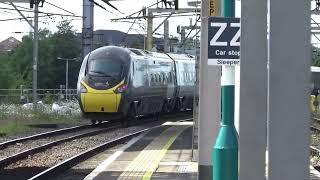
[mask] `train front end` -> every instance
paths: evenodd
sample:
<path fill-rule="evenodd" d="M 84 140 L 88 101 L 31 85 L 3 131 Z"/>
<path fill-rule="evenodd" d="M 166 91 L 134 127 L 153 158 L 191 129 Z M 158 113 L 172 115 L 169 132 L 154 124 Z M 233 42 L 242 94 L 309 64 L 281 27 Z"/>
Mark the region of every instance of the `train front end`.
<path fill-rule="evenodd" d="M 122 103 L 123 96 L 127 88 L 127 79 L 130 63 L 130 54 L 126 49 L 118 47 L 109 46 L 97 49 L 88 54 L 83 61 L 80 71 L 78 81 L 78 87 L 77 87 L 79 103 L 84 117 L 91 119 L 94 124 L 97 121 L 116 119 L 123 114 L 120 107 Z"/>

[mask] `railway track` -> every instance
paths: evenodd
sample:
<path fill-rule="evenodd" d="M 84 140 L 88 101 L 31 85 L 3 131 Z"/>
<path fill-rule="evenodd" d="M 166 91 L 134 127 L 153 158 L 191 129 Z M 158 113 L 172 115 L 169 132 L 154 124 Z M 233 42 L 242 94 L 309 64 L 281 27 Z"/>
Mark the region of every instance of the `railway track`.
<path fill-rule="evenodd" d="M 120 127 L 120 125 L 115 123 L 113 123 L 109 125 L 109 127 L 100 128 L 96 128 L 90 129 L 84 132 L 77 132 L 77 134 L 76 135 L 72 135 L 68 137 L 56 138 L 54 138 L 58 140 L 48 140 L 49 142 L 42 145 L 40 145 L 36 147 L 21 151 L 22 152 L 15 153 L 4 158 L 0 159 L 0 168 L 2 168 L 19 160 L 25 158 L 29 156 L 45 150 L 49 148 L 60 144 L 66 142 L 85 137 L 90 136 L 92 136 L 103 132 L 112 130 Z M 12 150 L 15 147 L 11 147 Z"/>
<path fill-rule="evenodd" d="M 56 130 L 42 133 L 37 134 L 25 137 L 20 138 L 7 141 L 0 143 L 0 150 L 1 150 L 7 147 L 7 146 L 19 143 L 21 143 L 25 142 L 29 140 L 34 140 L 49 137 L 62 134 L 73 132 L 84 129 L 87 129 L 95 126 L 97 125 L 84 125 L 80 126 L 77 126 L 66 128 Z M 104 124 L 108 122 L 106 122 L 101 123 Z"/>
<path fill-rule="evenodd" d="M 320 149 L 319 149 L 316 147 L 311 145 L 310 147 L 310 151 L 311 155 L 316 156 L 320 156 Z M 320 133 L 320 129 L 317 127 L 313 125 L 311 125 L 310 128 L 310 130 L 314 132 L 319 134 Z M 316 122 L 320 124 L 320 119 L 315 117 L 312 117 L 312 119 Z"/>
<path fill-rule="evenodd" d="M 55 176 L 75 165 L 107 149 L 108 148 L 115 146 L 121 143 L 123 143 L 136 136 L 142 133 L 161 127 L 163 125 L 159 125 L 152 127 L 143 129 L 120 137 L 115 139 L 99 145 L 81 153 L 74 156 L 56 165 L 45 170 L 30 178 L 29 180 L 38 180 L 47 179 L 51 177 Z M 180 120 L 181 122 L 184 121 L 189 121 L 193 119 L 183 119 L 185 120 Z"/>
<path fill-rule="evenodd" d="M 65 132 L 69 131 L 75 133 L 67 137 L 57 138 L 56 135 L 67 136 L 61 130 L 45 133 L 41 133 L 45 135 L 35 135 L 31 137 L 27 137 L 2 143 L 0 154 L 0 179 L 29 179 L 27 178 L 36 179 L 42 179 L 43 177 L 47 177 L 64 169 L 70 167 L 79 162 L 96 154 L 100 151 L 123 142 L 138 134 L 147 131 L 151 127 L 145 128 L 144 125 L 152 122 L 157 122 L 158 124 L 168 117 L 162 117 L 157 121 L 153 121 L 148 118 L 133 123 L 135 126 L 127 127 L 132 129 L 130 133 L 121 133 L 117 132 L 122 130 L 120 123 L 113 123 L 112 126 L 109 122 L 107 127 L 89 126 L 79 127 L 86 131 L 78 134 L 79 129 L 75 128 L 66 128 Z M 24 150 L 1 159 L 1 152 L 8 150 L 8 148 L 31 141 L 38 140 L 45 137 L 49 139 L 53 137 L 57 140 L 48 142 L 32 148 Z M 68 155 L 59 155 L 59 153 L 63 153 L 67 151 L 71 151 L 72 156 Z M 22 174 L 17 177 L 13 177 L 12 174 Z M 140 124 L 144 126 L 138 128 L 136 126 Z M 47 157 L 49 162 L 45 162 Z M 111 138 L 103 138 L 104 136 Z M 79 148 L 80 145 L 84 146 Z M 42 167 L 40 168 L 34 168 L 36 167 Z"/>

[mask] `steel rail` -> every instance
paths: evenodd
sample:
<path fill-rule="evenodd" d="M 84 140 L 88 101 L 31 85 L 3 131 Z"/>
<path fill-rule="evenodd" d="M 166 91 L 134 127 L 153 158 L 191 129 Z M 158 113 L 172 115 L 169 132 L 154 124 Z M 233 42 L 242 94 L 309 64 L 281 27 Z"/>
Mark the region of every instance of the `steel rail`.
<path fill-rule="evenodd" d="M 68 133 L 83 129 L 87 129 L 88 128 L 97 126 L 98 127 L 97 125 L 101 125 L 106 123 L 108 122 L 103 122 L 103 123 L 95 125 L 87 125 L 77 126 L 60 129 L 55 130 L 47 132 L 45 132 L 37 134 L 11 140 L 10 140 L 0 143 L 0 150 L 5 148 L 10 145 L 12 145 L 18 143 L 24 142 L 29 140 L 38 139 L 49 137 L 66 133 Z"/>
<path fill-rule="evenodd" d="M 1 159 L 0 160 L 0 168 L 2 168 L 17 161 L 22 160 L 30 155 L 32 155 L 40 152 L 62 143 L 67 142 L 72 140 L 95 135 L 104 132 L 108 131 L 121 127 L 121 125 L 113 125 L 116 123 L 113 123 L 112 126 L 105 128 L 97 130 L 92 130 L 94 131 L 87 132 L 69 137 L 58 140 L 44 144 L 34 148 L 23 151 L 8 157 Z"/>
<path fill-rule="evenodd" d="M 113 147 L 128 140 L 129 139 L 134 137 L 142 133 L 150 131 L 150 130 L 162 127 L 162 125 L 158 125 L 153 127 L 144 129 L 118 138 L 107 142 L 90 149 L 85 151 L 66 160 L 60 163 L 59 163 L 52 167 L 47 169 L 44 171 L 28 179 L 29 180 L 45 180 L 56 175 L 61 173 L 62 172 L 87 159 L 107 149 L 108 148 Z M 193 118 L 189 119 L 179 120 L 178 122 L 190 121 Z"/>

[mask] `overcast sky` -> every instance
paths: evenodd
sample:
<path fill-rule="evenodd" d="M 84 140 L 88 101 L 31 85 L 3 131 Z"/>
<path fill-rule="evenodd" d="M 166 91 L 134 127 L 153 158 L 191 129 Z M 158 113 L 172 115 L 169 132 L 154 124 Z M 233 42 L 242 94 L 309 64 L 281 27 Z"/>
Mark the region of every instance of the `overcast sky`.
<path fill-rule="evenodd" d="M 127 32 L 131 24 L 129 23 L 111 22 L 111 20 L 109 19 L 122 17 L 138 11 L 144 6 L 150 5 L 156 2 L 156 0 L 124 0 L 116 2 L 112 1 L 111 3 L 119 9 L 123 14 L 119 13 L 108 6 L 100 0 L 94 0 L 98 3 L 102 5 L 113 13 L 110 13 L 97 6 L 94 7 L 94 30 L 103 29 L 108 29 L 119 30 L 125 32 Z M 0 9 L 0 24 L 1 30 L 0 37 L 0 41 L 12 36 L 20 40 L 22 36 L 27 34 L 31 30 L 28 24 L 24 20 L 2 21 L 1 20 L 21 17 L 16 10 Z M 44 7 L 40 8 L 39 11 L 46 12 L 66 14 L 71 14 L 47 3 L 50 3 L 63 8 L 79 16 L 82 16 L 82 0 L 46 0 Z M 56 28 L 57 23 L 63 19 L 73 19 L 72 24 L 78 32 L 81 32 L 82 24 L 81 18 L 57 16 L 50 17 L 43 17 L 39 18 L 39 28 L 47 28 L 54 32 Z M 177 25 L 189 25 L 191 17 L 195 23 L 195 16 L 191 16 L 189 17 L 185 16 L 183 17 L 174 17 L 169 19 L 170 35 L 177 36 L 176 29 Z M 179 7 L 184 8 L 188 7 L 187 4 L 187 0 L 179 0 Z M 154 20 L 154 29 L 161 21 L 165 18 L 158 18 Z M 141 34 L 145 33 L 139 25 L 134 25 L 133 28 L 138 30 Z M 14 3 L 18 6 L 29 8 L 29 4 L 23 3 Z M 6 8 L 13 9 L 12 6 L 0 3 L 0 8 Z M 33 17 L 33 12 L 21 12 L 28 17 Z M 163 32 L 163 26 L 156 32 L 162 34 Z M 131 30 L 130 33 L 138 33 L 134 30 Z M 14 32 L 22 32 L 22 34 L 18 34 Z M 237 14 L 241 14 L 238 11 Z M 143 20 L 141 23 L 145 23 Z"/>
<path fill-rule="evenodd" d="M 118 12 L 109 7 L 104 3 L 100 0 L 96 0 L 96 2 L 102 5 L 115 14 L 113 14 L 108 12 L 97 6 L 94 7 L 94 30 L 103 29 L 112 29 L 127 32 L 131 24 L 127 23 L 111 22 L 110 19 L 115 18 L 123 17 L 132 13 L 140 10 L 143 6 L 147 6 L 152 4 L 156 2 L 156 0 L 126 0 L 115 2 L 110 2 L 115 6 L 124 14 Z M 18 31 L 25 33 L 31 30 L 29 26 L 24 20 L 16 20 L 14 21 L 0 21 L 1 32 L 0 35 L 0 41 L 9 37 L 10 35 L 20 40 L 23 35 L 14 33 Z M 81 32 L 82 24 L 81 18 L 66 17 L 58 16 L 54 16 L 50 17 L 43 17 L 38 20 L 40 21 L 39 26 L 41 28 L 48 28 L 53 31 L 56 31 L 56 26 L 58 22 L 62 20 L 62 18 L 66 19 L 73 19 L 72 24 L 78 32 Z M 48 2 L 63 8 L 79 16 L 82 16 L 82 0 L 45 0 Z M 193 18 L 193 22 L 195 21 L 195 17 L 189 16 L 191 17 L 170 18 L 169 22 L 170 26 L 170 35 L 176 35 L 176 27 L 179 23 L 185 25 L 190 23 L 188 18 Z M 0 9 L 0 19 L 3 20 L 4 19 L 17 18 L 22 17 L 15 11 L 3 9 Z M 45 3 L 43 8 L 40 8 L 39 11 L 56 13 L 69 14 L 69 13 L 59 9 L 49 4 Z M 187 7 L 187 0 L 180 0 L 180 7 Z M 29 4 L 21 3 L 16 3 L 16 5 L 25 7 L 29 9 Z M 14 7 L 3 4 L 0 4 L 0 8 L 8 8 L 12 9 Z M 160 23 L 162 19 L 155 19 L 154 22 L 154 28 Z M 134 29 L 140 30 L 140 34 L 144 33 L 141 27 L 134 25 Z M 22 12 L 26 16 L 32 17 L 34 13 Z M 163 33 L 163 28 L 161 28 L 156 32 Z M 129 33 L 138 33 L 133 30 Z M 140 22 L 144 24 L 144 21 Z"/>
<path fill-rule="evenodd" d="M 108 6 L 100 0 L 94 0 L 98 3 L 107 8 L 107 10 L 113 13 L 108 12 L 97 6 L 94 7 L 94 30 L 103 29 L 110 29 L 124 31 L 122 32 L 127 32 L 131 24 L 127 23 L 111 22 L 111 20 L 109 19 L 123 17 L 139 10 L 144 6 L 150 5 L 156 2 L 158 0 L 130 0 L 112 1 L 111 3 L 119 9 L 123 14 L 119 13 Z M 23 20 L 1 21 L 5 19 L 17 18 L 21 17 L 16 10 L 1 9 L 2 8 L 14 9 L 12 6 L 0 3 L 0 28 L 1 26 L 0 41 L 12 36 L 20 40 L 22 36 L 27 34 L 31 30 L 28 24 Z M 53 4 L 73 13 L 78 16 L 82 16 L 82 0 L 46 0 L 44 7 L 40 8 L 39 11 L 46 12 L 66 14 L 70 15 L 71 14 L 47 3 Z M 56 28 L 57 23 L 63 19 L 73 19 L 72 24 L 77 31 L 77 32 L 81 32 L 82 24 L 81 18 L 57 16 L 53 16 L 49 17 L 43 17 L 39 18 L 39 28 L 47 28 L 54 32 Z M 170 35 L 177 36 L 176 29 L 177 25 L 189 25 L 191 17 L 195 23 L 195 16 L 185 17 L 174 17 L 169 19 L 170 30 L 169 31 Z M 236 0 L 236 16 L 240 17 L 240 1 Z M 179 7 L 183 8 L 187 7 L 187 0 L 179 0 Z M 162 18 L 158 18 L 154 20 L 154 29 L 164 19 Z M 141 34 L 145 33 L 139 25 L 134 25 L 133 28 L 138 30 Z M 22 6 L 29 9 L 29 4 L 25 3 L 14 3 L 18 6 Z M 33 17 L 33 12 L 21 12 L 28 17 Z M 316 21 L 320 22 L 319 16 L 312 16 Z M 163 32 L 163 26 L 156 32 L 162 34 Z M 311 40 L 315 43 L 319 43 L 313 36 Z M 138 33 L 131 29 L 130 33 Z M 21 34 L 13 33 L 15 32 L 22 32 Z M 145 23 L 143 20 L 141 23 Z"/>

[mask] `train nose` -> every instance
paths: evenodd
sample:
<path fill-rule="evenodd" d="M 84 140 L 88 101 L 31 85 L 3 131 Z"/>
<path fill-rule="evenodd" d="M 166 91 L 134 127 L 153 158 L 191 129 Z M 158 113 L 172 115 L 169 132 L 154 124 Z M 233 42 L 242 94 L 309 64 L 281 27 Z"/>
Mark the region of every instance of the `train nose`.
<path fill-rule="evenodd" d="M 101 94 L 93 93 L 87 93 L 83 94 L 84 103 L 84 107 L 86 112 L 117 112 L 121 96 L 121 95 L 113 93 L 105 93 Z"/>

